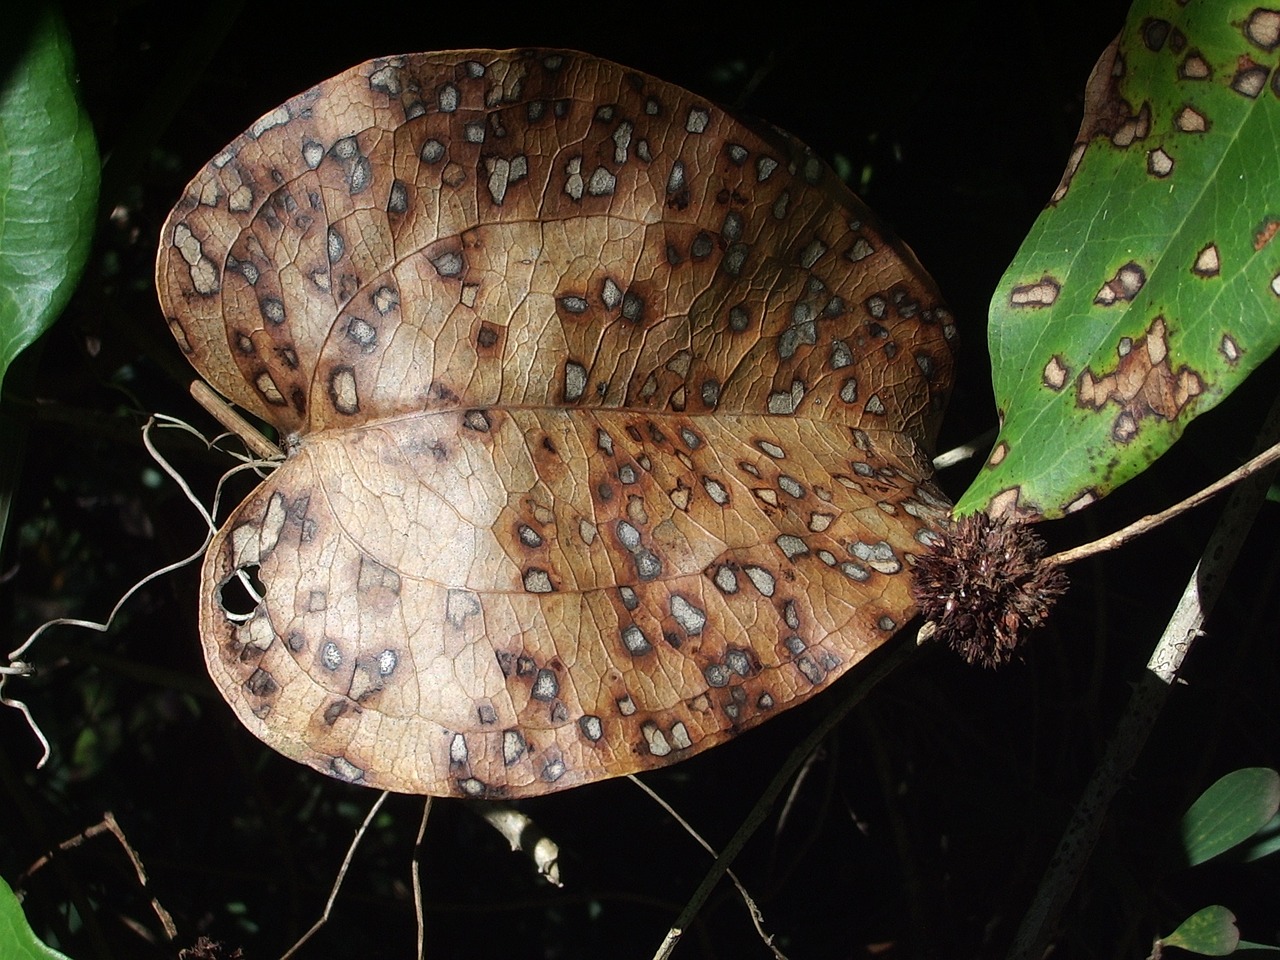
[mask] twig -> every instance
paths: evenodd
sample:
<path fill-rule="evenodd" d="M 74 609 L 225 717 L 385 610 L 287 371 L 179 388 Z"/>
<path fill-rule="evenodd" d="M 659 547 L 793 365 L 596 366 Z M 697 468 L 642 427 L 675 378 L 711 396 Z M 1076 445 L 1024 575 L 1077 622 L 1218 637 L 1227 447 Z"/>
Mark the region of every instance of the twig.
<path fill-rule="evenodd" d="M 1044 563 L 1059 567 L 1118 547 L 1148 532 L 1158 526 L 1200 505 L 1234 484 L 1267 468 L 1280 459 L 1280 442 L 1273 445 L 1244 464 L 1203 489 L 1168 508 L 1158 513 L 1146 516 L 1102 538 L 1046 557 Z"/>
<path fill-rule="evenodd" d="M 749 912 L 754 927 L 759 937 L 778 960 L 786 960 L 785 956 L 774 944 L 774 937 L 763 929 L 763 915 L 755 901 L 735 873 L 726 867 L 726 872 L 737 888 Z M 656 802 L 707 852 L 714 858 L 718 856 L 715 850 L 678 812 L 650 787 L 634 775 L 629 773 L 628 778 Z"/>
<path fill-rule="evenodd" d="M 665 936 L 654 957 L 659 960 L 669 957 L 683 934 L 687 930 L 711 892 L 739 853 L 765 820 L 770 809 L 807 758 L 856 705 L 862 701 L 877 683 L 916 654 L 919 648 L 912 642 L 891 642 L 887 649 L 883 648 L 863 662 L 859 675 L 843 699 L 830 711 L 804 740 L 793 749 L 708 871 Z"/>
<path fill-rule="evenodd" d="M 955 447 L 936 456 L 933 460 L 933 467 L 937 472 L 962 462 L 990 449 L 992 443 L 998 433 L 998 429 L 993 427 L 986 431 L 970 442 Z"/>
<path fill-rule="evenodd" d="M 526 852 L 534 862 L 540 875 L 556 887 L 562 887 L 558 860 L 559 848 L 528 815 L 505 804 L 488 801 L 467 805 L 481 818 L 507 839 L 513 852 Z"/>
<path fill-rule="evenodd" d="M 1061 918 L 1100 835 L 1109 804 L 1136 761 L 1169 696 L 1174 679 L 1216 601 L 1265 495 L 1267 478 L 1258 476 L 1232 493 L 1171 618 L 1159 640 L 1106 749 L 1067 826 L 1009 951 L 1009 960 L 1038 960 L 1047 953 Z M 1260 435 L 1270 444 L 1280 437 L 1280 399 L 1271 409 Z M 1275 446 L 1215 485 L 1230 483 L 1263 469 L 1255 464 L 1265 457 L 1275 460 Z"/>
<path fill-rule="evenodd" d="M 383 791 L 373 805 L 357 830 L 340 867 L 320 918 L 281 956 L 280 960 L 289 960 L 328 920 L 334 903 L 342 885 L 357 848 L 374 817 L 389 795 L 389 791 Z"/>
<path fill-rule="evenodd" d="M 53 850 L 41 856 L 28 867 L 17 879 L 15 887 L 23 886 L 28 879 L 50 862 L 55 852 L 68 850 L 78 847 L 85 841 L 107 832 L 115 837 L 127 855 L 133 867 L 140 887 L 149 894 L 147 875 L 140 858 L 128 841 L 112 812 L 104 812 L 103 820 L 61 843 Z M 155 896 L 150 896 L 150 904 L 160 922 L 166 939 L 172 941 L 177 935 L 177 929 L 171 916 Z"/>
<path fill-rule="evenodd" d="M 273 460 L 280 459 L 282 455 L 280 449 L 269 441 L 227 402 L 203 381 L 193 381 L 190 387 L 190 394 L 201 406 L 220 423 L 242 440 L 252 453 L 265 460 Z"/>
<path fill-rule="evenodd" d="M 775 837 L 780 836 L 784 831 L 792 809 L 800 793 L 804 782 L 808 777 L 814 766 L 819 760 L 824 758 L 824 751 L 819 749 L 812 752 L 806 759 L 793 781 L 776 823 L 774 833 Z"/>
<path fill-rule="evenodd" d="M 432 806 L 432 797 L 428 796 L 424 800 L 423 811 L 414 846 L 411 862 L 411 873 L 417 931 L 417 959 L 424 960 L 425 924 L 419 860 L 422 843 L 428 819 Z"/>

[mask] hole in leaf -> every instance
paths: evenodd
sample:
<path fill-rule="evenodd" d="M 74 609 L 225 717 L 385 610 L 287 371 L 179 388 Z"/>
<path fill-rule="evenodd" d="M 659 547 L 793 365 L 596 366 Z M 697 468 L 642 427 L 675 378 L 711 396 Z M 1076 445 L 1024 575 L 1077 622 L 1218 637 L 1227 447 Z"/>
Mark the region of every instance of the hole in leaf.
<path fill-rule="evenodd" d="M 250 619 L 261 602 L 265 588 L 258 576 L 259 565 L 251 564 L 236 570 L 234 574 L 221 584 L 218 590 L 218 602 L 229 620 L 244 621 Z"/>

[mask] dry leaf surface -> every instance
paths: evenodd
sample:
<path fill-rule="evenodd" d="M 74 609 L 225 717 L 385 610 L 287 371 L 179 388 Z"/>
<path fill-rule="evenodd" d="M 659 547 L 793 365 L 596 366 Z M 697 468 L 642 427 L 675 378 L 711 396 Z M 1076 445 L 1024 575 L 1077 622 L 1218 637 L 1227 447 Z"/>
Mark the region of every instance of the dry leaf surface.
<path fill-rule="evenodd" d="M 279 429 L 288 457 L 227 520 L 206 555 L 199 615 L 207 662 L 216 684 L 247 727 L 278 751 L 341 779 L 398 791 L 478 797 L 534 795 L 673 762 L 712 746 L 813 695 L 883 642 L 913 614 L 908 570 L 945 520 L 948 506 L 929 481 L 928 453 L 951 379 L 953 324 L 928 276 L 824 164 L 782 133 L 752 130 L 699 96 L 608 62 L 565 51 L 467 51 L 372 60 L 316 86 L 264 116 L 198 173 L 164 227 L 156 274 L 163 310 L 184 352 L 214 388 Z M 260 580 L 262 597 L 241 610 L 230 599 L 239 574 Z"/>

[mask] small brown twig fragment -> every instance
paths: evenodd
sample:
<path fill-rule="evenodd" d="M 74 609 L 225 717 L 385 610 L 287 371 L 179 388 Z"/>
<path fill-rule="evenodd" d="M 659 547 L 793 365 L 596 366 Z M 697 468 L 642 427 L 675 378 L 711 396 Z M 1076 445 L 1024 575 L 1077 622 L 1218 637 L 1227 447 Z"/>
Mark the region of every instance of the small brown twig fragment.
<path fill-rule="evenodd" d="M 192 947 L 181 950 L 178 955 L 178 960 L 243 960 L 243 951 L 239 948 L 228 948 L 221 943 L 205 936 L 199 936 Z"/>
<path fill-rule="evenodd" d="M 14 887 L 20 887 L 51 860 L 54 853 L 74 849 L 87 840 L 108 832 L 116 838 L 130 860 L 142 891 L 149 893 L 147 875 L 140 858 L 129 842 L 112 812 L 106 811 L 101 822 L 91 826 L 80 833 L 62 842 L 53 850 L 39 857 L 18 877 Z M 151 895 L 150 904 L 161 924 L 166 939 L 171 941 L 177 937 L 177 929 L 171 916 L 155 897 Z"/>
<path fill-rule="evenodd" d="M 282 455 L 280 449 L 268 440 L 218 394 L 203 381 L 193 381 L 190 387 L 190 394 L 200 405 L 222 425 L 241 439 L 252 453 L 264 460 L 279 460 Z"/>

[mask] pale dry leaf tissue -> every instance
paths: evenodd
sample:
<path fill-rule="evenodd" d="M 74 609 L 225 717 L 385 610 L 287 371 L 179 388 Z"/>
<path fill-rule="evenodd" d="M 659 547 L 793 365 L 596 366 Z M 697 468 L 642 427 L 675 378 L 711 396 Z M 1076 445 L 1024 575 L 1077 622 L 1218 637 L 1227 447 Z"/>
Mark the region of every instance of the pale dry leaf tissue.
<path fill-rule="evenodd" d="M 320 84 L 265 115 L 198 173 L 163 228 L 156 283 L 171 330 L 198 371 L 226 397 L 278 427 L 288 458 L 228 519 L 206 554 L 199 613 L 210 674 L 246 726 L 278 751 L 343 780 L 399 791 L 474 797 L 530 796 L 676 761 L 721 742 L 822 690 L 913 615 L 907 573 L 948 513 L 929 478 L 928 453 L 951 379 L 954 326 L 929 277 L 822 162 L 784 134 L 747 127 L 704 98 L 620 66 L 570 51 L 473 51 L 374 59 Z M 238 569 L 261 579 L 262 601 L 240 611 L 229 599 Z"/>

